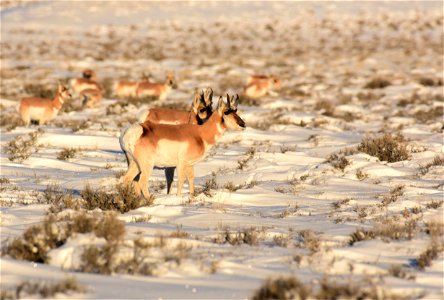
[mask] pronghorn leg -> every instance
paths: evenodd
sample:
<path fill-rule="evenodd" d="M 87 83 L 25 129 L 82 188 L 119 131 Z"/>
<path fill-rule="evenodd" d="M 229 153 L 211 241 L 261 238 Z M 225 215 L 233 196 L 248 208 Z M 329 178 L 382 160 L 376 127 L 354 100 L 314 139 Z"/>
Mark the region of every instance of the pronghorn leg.
<path fill-rule="evenodd" d="M 187 166 L 185 169 L 185 174 L 187 178 L 189 186 L 189 192 L 191 196 L 194 194 L 194 170 L 193 166 Z"/>
<path fill-rule="evenodd" d="M 171 188 L 173 181 L 174 177 L 175 167 L 166 167 L 165 170 L 165 174 L 167 185 L 167 194 L 170 194 L 171 190 Z"/>
<path fill-rule="evenodd" d="M 144 198 L 148 199 L 150 194 L 148 188 L 148 181 L 151 174 L 152 173 L 153 165 L 149 165 L 151 166 L 144 166 L 141 172 L 139 180 L 137 184 L 140 188 L 141 192 L 142 191 Z"/>
<path fill-rule="evenodd" d="M 180 196 L 184 181 L 185 177 L 185 165 L 182 163 L 181 163 L 177 165 L 178 175 L 177 195 L 178 196 Z"/>
<path fill-rule="evenodd" d="M 139 168 L 134 160 L 131 160 L 128 169 L 123 179 L 124 185 L 130 185 L 133 181 L 135 177 L 139 174 Z M 135 186 L 134 184 L 134 189 L 137 195 L 140 195 L 141 192 L 138 184 L 136 184 Z"/>

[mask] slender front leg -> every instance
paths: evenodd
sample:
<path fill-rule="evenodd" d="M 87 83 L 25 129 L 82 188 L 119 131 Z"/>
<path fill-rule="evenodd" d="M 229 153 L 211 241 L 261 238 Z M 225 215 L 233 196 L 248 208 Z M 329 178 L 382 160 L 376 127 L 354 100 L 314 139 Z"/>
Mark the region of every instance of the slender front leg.
<path fill-rule="evenodd" d="M 165 174 L 167 185 L 167 194 L 170 194 L 171 190 L 171 188 L 173 181 L 174 177 L 175 167 L 166 167 L 165 170 Z"/>
<path fill-rule="evenodd" d="M 192 166 L 187 166 L 185 170 L 185 173 L 188 181 L 189 187 L 189 192 L 191 196 L 194 194 L 194 167 Z"/>
<path fill-rule="evenodd" d="M 178 174 L 178 181 L 177 192 L 177 196 L 180 196 L 184 181 L 185 177 L 185 167 L 183 163 L 179 163 L 177 166 Z"/>

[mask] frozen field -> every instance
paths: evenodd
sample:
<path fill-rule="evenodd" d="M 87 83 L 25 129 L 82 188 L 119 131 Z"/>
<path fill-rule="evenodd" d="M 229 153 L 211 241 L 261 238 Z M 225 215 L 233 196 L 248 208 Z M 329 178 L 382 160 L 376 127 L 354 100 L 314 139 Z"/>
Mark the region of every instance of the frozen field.
<path fill-rule="evenodd" d="M 2 299 L 14 298 L 19 287 L 23 298 L 119 299 L 251 299 L 267 279 L 283 278 L 286 285 L 268 284 L 283 293 L 277 298 L 316 298 L 443 299 L 443 261 L 444 160 L 443 147 L 443 7 L 441 2 L 334 3 L 318 2 L 192 2 L 57 1 L 3 2 L 1 13 L 1 35 L 0 130 L 1 276 Z M 197 194 L 190 199 L 186 183 L 182 197 L 166 194 L 163 170 L 154 170 L 149 187 L 155 198 L 152 204 L 114 214 L 84 205 L 87 189 L 116 195 L 116 187 L 127 168 L 118 140 L 122 128 L 136 121 L 140 112 L 156 105 L 189 108 L 195 88 L 213 87 L 216 102 L 220 94 L 241 93 L 249 74 L 276 74 L 282 81 L 282 88 L 256 101 L 241 100 L 238 112 L 248 126 L 243 132 L 227 132 L 205 160 L 195 166 Z M 50 95 L 56 89 L 57 81 L 79 76 L 84 68 L 94 69 L 106 91 L 101 106 L 82 110 L 76 98 L 49 125 L 24 127 L 17 112 L 18 99 L 28 95 Z M 165 101 L 117 100 L 112 91 L 113 83 L 120 79 L 138 79 L 143 71 L 162 81 L 167 71 L 174 71 L 178 84 Z M 61 288 L 50 294 L 41 291 L 68 279 L 73 281 L 73 288 Z"/>

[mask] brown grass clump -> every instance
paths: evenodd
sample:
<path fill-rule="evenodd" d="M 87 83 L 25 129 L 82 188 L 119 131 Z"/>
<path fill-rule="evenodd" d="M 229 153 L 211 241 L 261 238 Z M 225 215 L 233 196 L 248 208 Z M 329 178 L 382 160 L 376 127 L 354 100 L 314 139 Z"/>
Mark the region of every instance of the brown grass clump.
<path fill-rule="evenodd" d="M 58 294 L 70 294 L 71 292 L 80 293 L 86 293 L 86 288 L 80 285 L 74 277 L 69 277 L 59 282 L 32 282 L 26 281 L 21 283 L 12 291 L 2 290 L 1 299 L 20 299 L 29 298 L 29 296 L 38 296 L 44 299 L 53 298 Z"/>
<path fill-rule="evenodd" d="M 384 207 L 388 205 L 397 201 L 399 197 L 400 197 L 404 194 L 405 186 L 401 185 L 397 185 L 399 186 L 395 186 L 386 196 L 385 194 L 381 203 L 381 206 Z"/>
<path fill-rule="evenodd" d="M 359 151 L 366 153 L 372 156 L 378 157 L 380 161 L 395 162 L 402 161 L 410 158 L 410 155 L 407 149 L 406 139 L 401 135 L 384 134 L 382 137 L 370 137 L 368 136 L 363 139 L 358 147 Z"/>
<path fill-rule="evenodd" d="M 395 265 L 391 265 L 388 270 L 388 274 L 394 277 L 411 280 L 415 280 L 415 276 L 414 275 L 409 273 L 402 265 L 396 264 Z"/>
<path fill-rule="evenodd" d="M 232 231 L 227 227 L 224 232 L 217 237 L 215 241 L 220 244 L 228 243 L 232 245 L 236 245 L 247 244 L 251 246 L 258 245 L 261 240 L 263 239 L 262 235 L 263 233 L 263 229 L 259 229 L 255 227 L 244 228 L 236 231 Z"/>
<path fill-rule="evenodd" d="M 416 259 L 416 263 L 419 269 L 423 271 L 425 270 L 425 267 L 431 266 L 432 260 L 438 258 L 440 252 L 443 252 L 443 246 L 438 244 L 439 243 L 431 243 Z"/>
<path fill-rule="evenodd" d="M 299 246 L 307 249 L 314 253 L 320 250 L 321 246 L 321 242 L 318 236 L 311 230 L 304 230 L 299 232 L 300 238 L 302 240 L 299 244 Z"/>
<path fill-rule="evenodd" d="M 347 283 L 339 283 L 335 281 L 328 279 L 328 277 L 324 277 L 320 283 L 320 289 L 317 295 L 316 294 L 316 299 L 380 299 L 380 297 L 376 290 L 376 287 L 372 285 L 368 288 L 363 285 L 359 285 L 351 282 Z"/>
<path fill-rule="evenodd" d="M 64 161 L 75 157 L 76 153 L 80 150 L 73 148 L 64 148 L 58 153 L 57 158 L 57 159 L 61 160 L 65 160 Z"/>
<path fill-rule="evenodd" d="M 34 225 L 26 229 L 21 237 L 16 238 L 2 249 L 2 255 L 8 255 L 15 259 L 32 261 L 43 263 L 47 263 L 48 259 L 47 255 L 50 250 L 60 247 L 65 243 L 67 239 L 75 234 L 93 232 L 96 236 L 105 238 L 109 242 L 113 242 L 121 240 L 124 234 L 124 223 L 119 220 L 115 213 L 93 214 L 84 211 L 63 217 L 59 218 L 54 215 L 50 215 L 45 218 L 41 224 Z"/>
<path fill-rule="evenodd" d="M 442 86 L 443 84 L 443 80 L 440 78 L 422 77 L 417 81 L 422 85 L 425 86 Z"/>
<path fill-rule="evenodd" d="M 334 114 L 334 106 L 330 101 L 324 100 L 322 100 L 317 102 L 314 108 L 317 111 L 321 111 L 323 115 L 328 116 L 333 116 Z"/>
<path fill-rule="evenodd" d="M 271 299 L 286 300 L 290 300 L 297 299 L 304 300 L 311 296 L 311 289 L 304 284 L 298 279 L 295 277 L 280 277 L 275 279 L 270 278 L 265 281 L 260 288 L 255 291 L 252 300 L 266 300 Z"/>
<path fill-rule="evenodd" d="M 6 152 L 10 161 L 16 161 L 21 162 L 25 160 L 30 157 L 32 153 L 36 150 L 38 138 L 44 131 L 40 129 L 36 131 L 24 136 L 18 136 L 14 139 L 10 141 L 6 144 Z"/>
<path fill-rule="evenodd" d="M 14 129 L 19 126 L 24 125 L 24 123 L 17 112 L 8 113 L 4 112 L 0 112 L 0 127 L 5 127 L 6 131 L 10 131 Z"/>
<path fill-rule="evenodd" d="M 342 156 L 335 153 L 333 154 L 332 154 L 327 158 L 327 162 L 331 164 L 335 169 L 340 169 L 338 170 L 344 171 L 347 166 L 350 165 L 350 161 L 344 156 L 342 154 Z"/>
<path fill-rule="evenodd" d="M 24 87 L 24 92 L 28 94 L 37 97 L 51 99 L 54 97 L 54 89 L 50 87 L 47 86 L 49 85 L 35 84 L 25 84 Z"/>
<path fill-rule="evenodd" d="M 154 196 L 152 196 L 148 199 L 137 195 L 131 187 L 123 184 L 117 184 L 114 191 L 110 193 L 105 192 L 104 190 L 98 189 L 94 189 L 88 184 L 85 188 L 81 193 L 81 197 L 85 202 L 85 209 L 92 210 L 96 208 L 99 208 L 103 210 L 114 210 L 119 212 L 124 213 L 129 211 L 143 206 L 147 206 L 151 205 L 154 201 Z"/>
<path fill-rule="evenodd" d="M 419 170 L 420 175 L 424 175 L 428 173 L 430 169 L 434 166 L 444 166 L 444 156 L 442 155 L 436 155 L 432 161 L 424 165 L 420 165 Z"/>
<path fill-rule="evenodd" d="M 391 85 L 391 82 L 386 79 L 377 77 L 378 78 L 374 78 L 365 84 L 364 88 L 369 89 L 381 89 Z"/>
<path fill-rule="evenodd" d="M 71 193 L 61 188 L 60 185 L 52 184 L 47 186 L 43 193 L 43 197 L 42 202 L 45 203 L 50 204 L 50 208 L 47 210 L 51 213 L 57 213 L 62 211 L 66 209 L 70 209 L 77 210 L 81 209 L 83 203 L 82 203 L 81 199 L 77 198 Z"/>

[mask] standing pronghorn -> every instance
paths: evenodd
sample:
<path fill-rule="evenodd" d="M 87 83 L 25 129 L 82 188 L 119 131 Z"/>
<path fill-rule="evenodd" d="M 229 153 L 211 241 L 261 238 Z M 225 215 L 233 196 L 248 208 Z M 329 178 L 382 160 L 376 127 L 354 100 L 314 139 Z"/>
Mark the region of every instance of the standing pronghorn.
<path fill-rule="evenodd" d="M 20 100 L 19 111 L 20 115 L 26 126 L 28 126 L 32 120 L 38 121 L 39 125 L 42 125 L 56 116 L 66 100 L 72 97 L 68 90 L 65 86 L 59 83 L 57 93 L 54 99 L 45 99 L 41 98 L 33 97 L 24 98 Z"/>
<path fill-rule="evenodd" d="M 150 74 L 146 76 L 143 72 L 142 77 L 139 81 L 132 81 L 122 80 L 117 82 L 114 86 L 114 95 L 120 98 L 129 97 L 136 97 L 137 95 L 137 89 L 139 85 L 140 84 L 146 82 L 150 82 Z"/>
<path fill-rule="evenodd" d="M 145 198 L 149 196 L 148 185 L 148 180 L 154 166 L 165 167 L 171 167 L 176 166 L 178 170 L 178 184 L 177 195 L 180 195 L 185 178 L 186 176 L 189 184 L 190 194 L 194 194 L 194 174 L 193 165 L 205 158 L 209 151 L 216 143 L 227 129 L 232 130 L 241 130 L 245 128 L 245 122 L 238 116 L 236 107 L 239 99 L 238 95 L 230 97 L 227 94 L 227 103 L 220 97 L 216 111 L 211 116 L 203 125 L 186 124 L 178 126 L 166 124 L 155 124 L 148 121 L 141 124 L 137 124 L 132 126 L 124 132 L 122 138 L 125 150 L 130 158 L 130 162 L 127 173 L 124 177 L 124 184 L 130 184 L 140 172 L 140 176 L 134 187 L 136 193 L 140 194 L 142 192 Z"/>
<path fill-rule="evenodd" d="M 277 89 L 281 87 L 281 80 L 275 76 L 257 75 L 251 75 L 247 80 L 247 85 L 244 90 L 243 95 L 244 95 L 250 98 L 258 98 L 263 96 L 272 89 L 276 88 Z"/>
<path fill-rule="evenodd" d="M 200 94 L 196 89 L 192 105 L 190 112 L 166 108 L 151 108 L 143 114 L 139 120 L 141 122 L 148 122 L 160 124 L 169 124 L 173 125 L 188 124 L 196 124 L 201 125 L 210 117 L 213 112 L 212 107 L 213 90 L 209 87 L 205 92 L 201 90 Z M 170 193 L 175 171 L 175 167 L 165 167 L 165 173 L 167 184 L 167 193 Z M 122 139 L 121 142 L 121 148 L 124 149 Z M 127 155 L 127 161 L 129 165 L 129 159 Z"/>
<path fill-rule="evenodd" d="M 169 72 L 166 76 L 165 82 L 163 83 L 143 82 L 139 83 L 137 87 L 136 92 L 137 97 L 141 97 L 152 96 L 157 98 L 160 100 L 164 100 L 170 91 L 176 84 L 175 78 L 173 74 Z"/>
<path fill-rule="evenodd" d="M 101 91 L 102 87 L 97 82 L 97 77 L 95 71 L 90 69 L 85 69 L 82 73 L 83 78 L 74 78 L 69 81 L 69 85 L 72 90 L 76 95 L 80 95 L 80 92 L 87 89 L 93 89 Z"/>

